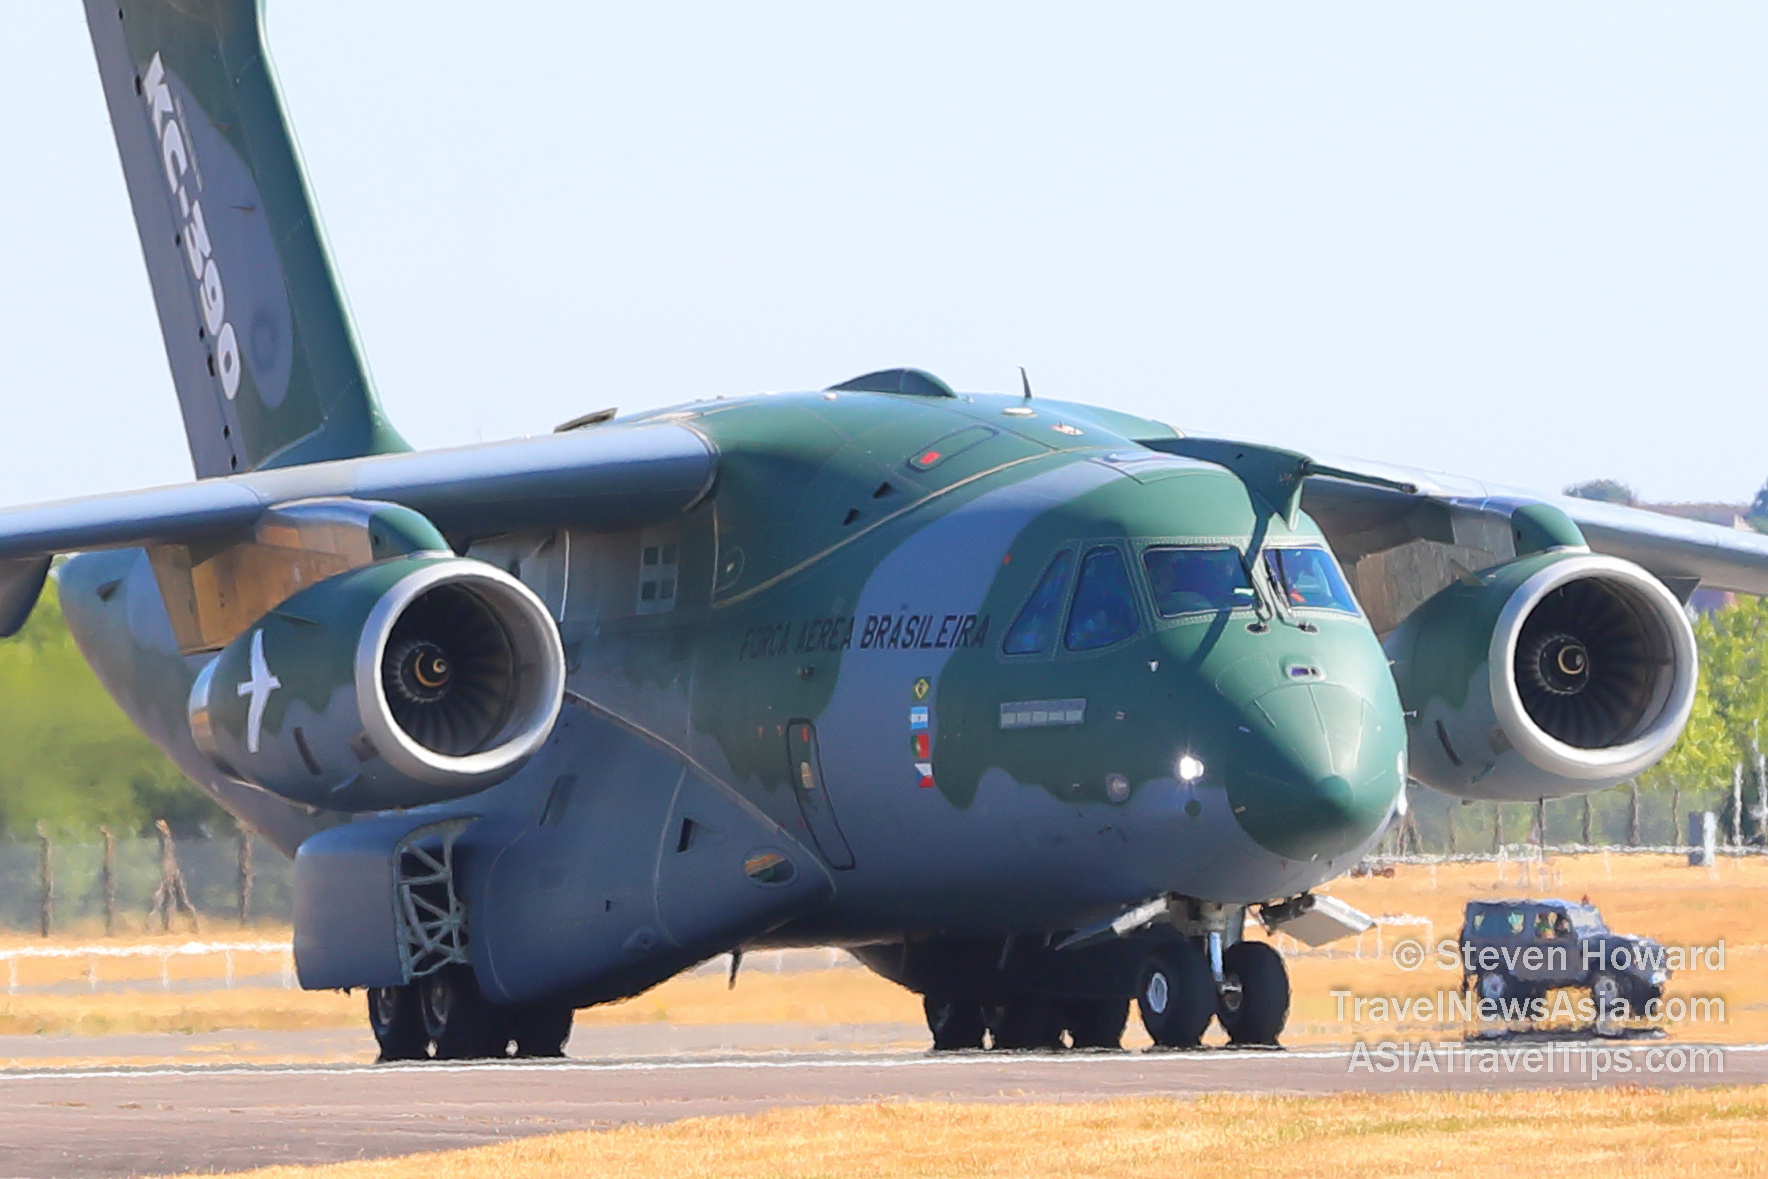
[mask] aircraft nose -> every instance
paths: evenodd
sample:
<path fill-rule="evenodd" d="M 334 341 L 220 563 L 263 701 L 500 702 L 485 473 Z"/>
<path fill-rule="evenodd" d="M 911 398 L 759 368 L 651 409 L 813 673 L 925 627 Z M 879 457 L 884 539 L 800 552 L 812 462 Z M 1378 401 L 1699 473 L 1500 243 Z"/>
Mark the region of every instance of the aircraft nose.
<path fill-rule="evenodd" d="M 1242 749 L 1229 776 L 1228 793 L 1237 821 L 1260 845 L 1293 860 L 1330 859 L 1347 852 L 1375 834 L 1385 820 L 1400 785 L 1399 733 L 1388 733 L 1376 708 L 1358 691 L 1337 683 L 1306 683 L 1281 686 L 1260 695 L 1243 708 Z"/>

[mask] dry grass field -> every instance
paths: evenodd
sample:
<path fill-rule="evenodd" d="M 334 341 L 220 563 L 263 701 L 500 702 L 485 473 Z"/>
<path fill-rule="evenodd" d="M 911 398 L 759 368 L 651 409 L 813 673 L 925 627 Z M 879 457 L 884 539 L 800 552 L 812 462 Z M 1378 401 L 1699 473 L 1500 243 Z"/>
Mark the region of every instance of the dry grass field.
<path fill-rule="evenodd" d="M 1768 1042 L 1768 883 L 1768 860 L 1723 860 L 1713 869 L 1691 869 L 1675 857 L 1590 855 L 1549 861 L 1544 873 L 1521 863 L 1399 867 L 1394 876 L 1339 880 L 1330 891 L 1368 913 L 1425 917 L 1432 926 L 1388 928 L 1378 957 L 1374 934 L 1363 937 L 1364 958 L 1349 957 L 1353 943 L 1335 943 L 1332 956 L 1308 955 L 1290 961 L 1295 996 L 1286 1042 L 1298 1046 L 1405 1035 L 1460 1034 L 1460 1024 L 1340 1019 L 1333 990 L 1351 990 L 1356 996 L 1406 998 L 1456 990 L 1459 973 L 1438 969 L 1434 955 L 1419 971 L 1401 971 L 1390 957 L 1396 940 L 1453 938 L 1467 899 L 1528 895 L 1590 897 L 1618 932 L 1649 934 L 1667 944 L 1726 944 L 1725 969 L 1684 972 L 1673 979 L 1668 996 L 1717 996 L 1725 1000 L 1725 1021 L 1671 1027 L 1672 1038 L 1726 1042 Z M 150 989 L 119 994 L 0 994 L 0 1034 L 92 1034 L 146 1031 L 288 1030 L 356 1026 L 362 1021 L 362 997 L 264 987 L 227 991 L 162 991 Z M 795 974 L 744 971 L 734 992 L 718 974 L 680 977 L 632 1000 L 579 1012 L 580 1025 L 775 1023 L 812 1024 L 918 1022 L 919 999 L 859 968 Z M 83 979 L 84 963 L 60 959 L 19 963 L 22 986 Z M 103 961 L 100 978 L 158 980 L 156 959 Z M 217 979 L 223 968 L 219 958 L 174 960 L 174 979 Z M 236 972 L 271 974 L 281 968 L 272 958 L 237 957 Z M 106 944 L 177 944 L 190 936 L 116 938 Z M 0 938 L 0 948 L 43 945 L 42 940 L 12 935 Z M 239 933 L 205 931 L 204 940 L 239 940 Z M 287 938 L 287 930 L 253 930 L 249 937 Z M 1147 1043 L 1132 1020 L 1131 1046 Z"/>
<path fill-rule="evenodd" d="M 1725 1019 L 1720 1022 L 1687 1022 L 1667 1029 L 1672 1039 L 1757 1043 L 1768 1039 L 1768 864 L 1768 859 L 1723 859 L 1712 869 L 1689 868 L 1681 857 L 1590 855 L 1548 860 L 1544 870 L 1517 862 L 1398 867 L 1393 877 L 1346 878 L 1334 883 L 1328 891 L 1372 915 L 1401 914 L 1428 918 L 1433 926 L 1385 930 L 1383 956 L 1375 958 L 1373 934 L 1364 935 L 1365 959 L 1309 956 L 1290 961 L 1294 998 L 1286 1043 L 1336 1043 L 1397 1033 L 1409 1036 L 1461 1030 L 1460 1023 L 1431 1026 L 1372 1021 L 1352 1025 L 1340 1019 L 1332 990 L 1351 990 L 1358 996 L 1427 996 L 1459 987 L 1459 970 L 1441 970 L 1435 953 L 1416 971 L 1403 971 L 1393 962 L 1393 946 L 1402 938 L 1430 941 L 1458 936 L 1463 906 L 1468 900 L 1529 896 L 1592 900 L 1614 932 L 1649 935 L 1667 946 L 1725 946 L 1724 968 L 1683 971 L 1673 976 L 1665 999 L 1715 996 L 1724 999 Z M 1349 949 L 1343 941 L 1331 949 Z"/>
<path fill-rule="evenodd" d="M 1275 1098 L 1223 1096 L 1038 1105 L 913 1103 L 785 1109 L 749 1117 L 726 1117 L 523 1139 L 485 1148 L 312 1168 L 278 1167 L 248 1172 L 255 1179 L 537 1179 L 562 1175 L 593 1175 L 615 1179 L 717 1179 L 758 1172 L 796 1178 L 1061 1177 L 1080 1179 L 1148 1179 L 1233 1174 L 1265 1177 L 1484 1176 L 1527 1168 L 1535 1173 L 1641 1176 L 1768 1174 L 1768 1089 L 1646 1090 L 1614 1088 L 1600 1090 Z"/>

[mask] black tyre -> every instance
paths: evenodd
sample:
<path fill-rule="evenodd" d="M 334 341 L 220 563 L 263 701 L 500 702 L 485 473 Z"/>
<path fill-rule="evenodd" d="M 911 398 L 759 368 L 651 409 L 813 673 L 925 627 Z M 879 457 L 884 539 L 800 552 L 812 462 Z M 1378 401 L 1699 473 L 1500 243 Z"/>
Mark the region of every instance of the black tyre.
<path fill-rule="evenodd" d="M 981 1050 L 984 1046 L 987 1024 L 983 1006 L 978 1002 L 955 998 L 924 995 L 923 1007 L 929 1030 L 932 1034 L 934 1051 Z"/>
<path fill-rule="evenodd" d="M 1128 999 L 1070 1001 L 1062 1006 L 1063 1017 L 1071 1044 L 1076 1049 L 1120 1049 L 1123 1032 L 1127 1024 L 1130 1003 Z"/>
<path fill-rule="evenodd" d="M 511 1038 L 505 1023 L 505 1013 L 484 998 L 470 967 L 457 965 L 447 967 L 426 977 L 419 982 L 424 1029 L 434 1048 L 436 1058 L 455 1060 L 507 1056 Z"/>
<path fill-rule="evenodd" d="M 1060 1008 L 1052 1001 L 1037 997 L 1031 997 L 1006 1003 L 996 1010 L 993 1025 L 993 1047 L 998 1050 L 1019 1051 L 1054 1051 L 1062 1048 L 1063 1019 Z"/>
<path fill-rule="evenodd" d="M 1627 1020 L 1636 1014 L 1629 1000 L 1628 989 L 1623 980 L 1610 973 L 1600 972 L 1593 976 L 1590 985 L 1591 997 L 1595 1006 L 1594 1030 L 1601 1036 L 1616 1035 L 1622 1031 Z"/>
<path fill-rule="evenodd" d="M 1160 943 L 1152 949 L 1143 970 L 1137 1001 L 1144 1026 L 1158 1047 L 1189 1048 L 1198 1046 L 1216 1010 L 1216 989 L 1212 972 L 1201 950 L 1188 940 Z"/>
<path fill-rule="evenodd" d="M 367 989 L 367 1003 L 370 1025 L 380 1049 L 379 1062 L 390 1062 L 423 1059 L 428 1058 L 430 1041 L 425 1029 L 418 987 L 409 984 L 395 987 L 371 988 Z"/>
<path fill-rule="evenodd" d="M 1238 1045 L 1276 1046 L 1287 1019 L 1291 995 L 1287 971 L 1280 955 L 1268 943 L 1243 941 L 1230 946 L 1222 955 L 1223 979 L 1220 990 L 1217 1016 L 1231 1043 Z"/>
<path fill-rule="evenodd" d="M 1637 977 L 1629 977 L 1624 987 L 1628 1000 L 1632 1017 L 1638 1019 L 1662 1018 L 1661 1007 L 1654 1006 L 1661 1002 L 1663 991 L 1662 984 L 1654 984 Z"/>
<path fill-rule="evenodd" d="M 531 1004 L 506 1013 L 506 1024 L 515 1046 L 515 1056 L 525 1058 L 560 1058 L 565 1056 L 565 1049 L 572 1031 L 575 1012 L 571 1006 L 560 1004 Z"/>

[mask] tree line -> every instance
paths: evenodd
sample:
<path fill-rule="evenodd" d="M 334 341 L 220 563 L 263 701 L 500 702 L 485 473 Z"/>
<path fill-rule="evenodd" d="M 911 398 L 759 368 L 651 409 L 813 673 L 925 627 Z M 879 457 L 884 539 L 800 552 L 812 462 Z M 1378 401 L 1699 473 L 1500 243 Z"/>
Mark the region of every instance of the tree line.
<path fill-rule="evenodd" d="M 0 642 L 0 839 L 36 840 L 39 822 L 53 834 L 94 840 L 98 827 L 109 826 L 119 837 L 154 835 L 156 820 L 165 818 L 179 836 L 231 831 L 233 825 L 221 808 L 191 783 L 123 714 L 82 658 L 63 619 L 56 585 L 52 578 L 29 621 L 17 636 Z"/>

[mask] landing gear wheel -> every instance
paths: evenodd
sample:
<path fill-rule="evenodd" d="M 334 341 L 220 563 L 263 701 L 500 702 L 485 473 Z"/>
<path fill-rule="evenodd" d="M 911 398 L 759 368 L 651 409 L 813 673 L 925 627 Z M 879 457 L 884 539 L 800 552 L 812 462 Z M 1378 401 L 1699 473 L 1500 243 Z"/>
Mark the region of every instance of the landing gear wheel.
<path fill-rule="evenodd" d="M 1198 1046 L 1216 1008 L 1216 989 L 1213 975 L 1202 951 L 1189 941 L 1163 942 L 1153 948 L 1144 967 L 1137 1002 L 1144 1025 L 1157 1047 L 1190 1048 Z"/>
<path fill-rule="evenodd" d="M 1063 1019 L 1060 1009 L 1047 999 L 1033 997 L 1007 1003 L 997 1009 L 993 1030 L 993 1047 L 998 1050 L 1019 1051 L 1054 1051 L 1062 1048 Z"/>
<path fill-rule="evenodd" d="M 434 1045 L 436 1058 L 454 1060 L 507 1056 L 510 1038 L 505 1023 L 505 1014 L 484 998 L 469 966 L 453 965 L 427 976 L 419 982 L 423 1023 L 428 1038 Z"/>
<path fill-rule="evenodd" d="M 370 1025 L 380 1049 L 379 1062 L 389 1062 L 424 1059 L 428 1057 L 429 1039 L 425 1028 L 418 987 L 409 984 L 395 987 L 368 988 L 367 1003 Z"/>
<path fill-rule="evenodd" d="M 1276 1046 L 1287 1019 L 1291 995 L 1286 968 L 1280 955 L 1267 943 L 1242 941 L 1230 946 L 1222 955 L 1223 980 L 1220 990 L 1217 1017 L 1233 1045 Z"/>
<path fill-rule="evenodd" d="M 575 1012 L 571 1006 L 560 1004 L 533 1004 L 508 1012 L 505 1022 L 515 1046 L 515 1056 L 522 1058 L 561 1058 L 565 1056 L 565 1048 L 572 1031 Z"/>
<path fill-rule="evenodd" d="M 1623 1031 L 1625 1022 L 1632 1013 L 1621 981 L 1611 974 L 1605 972 L 1596 974 L 1590 984 L 1591 996 L 1596 1008 L 1594 1029 L 1599 1036 L 1617 1036 Z"/>
<path fill-rule="evenodd" d="M 987 1026 L 983 1005 L 978 1002 L 929 995 L 924 997 L 923 1007 L 929 1029 L 933 1038 L 933 1050 L 939 1052 L 983 1049 Z"/>
<path fill-rule="evenodd" d="M 1130 1003 L 1128 999 L 1073 1000 L 1063 1005 L 1062 1012 L 1072 1047 L 1076 1049 L 1120 1049 L 1123 1032 L 1127 1024 Z"/>
<path fill-rule="evenodd" d="M 1504 1010 L 1508 1000 L 1518 997 L 1520 988 L 1503 972 L 1489 971 L 1478 975 L 1474 982 L 1477 1003 L 1476 1018 L 1479 1025 L 1478 1035 L 1485 1038 L 1501 1036 L 1509 1031 L 1508 1013 Z"/>

